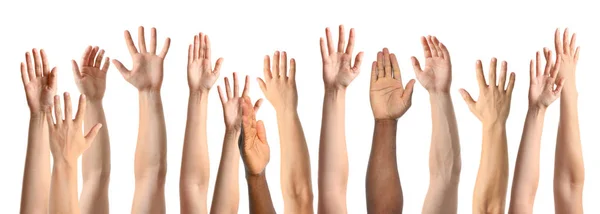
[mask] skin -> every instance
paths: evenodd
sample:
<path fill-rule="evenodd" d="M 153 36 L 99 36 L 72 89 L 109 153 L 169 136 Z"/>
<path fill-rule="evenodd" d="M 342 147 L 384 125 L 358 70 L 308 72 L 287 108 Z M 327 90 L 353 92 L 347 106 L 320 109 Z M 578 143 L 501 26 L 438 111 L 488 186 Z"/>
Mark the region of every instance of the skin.
<path fill-rule="evenodd" d="M 260 78 L 257 79 L 260 87 L 267 99 L 271 102 L 277 113 L 277 117 L 281 146 L 281 185 L 284 202 L 284 213 L 313 213 L 313 199 L 310 164 L 310 159 L 305 137 L 299 117 L 297 109 L 298 101 L 298 94 L 295 81 L 296 67 L 295 61 L 292 57 L 290 61 L 290 66 L 288 71 L 287 56 L 286 52 L 282 52 L 276 51 L 273 56 L 273 64 L 271 65 L 269 56 L 265 56 L 264 61 L 264 80 Z"/>
<path fill-rule="evenodd" d="M 579 56 L 580 47 L 576 46 L 576 36 L 574 33 L 571 38 L 568 29 L 565 29 L 562 39 L 558 28 L 555 33 L 555 50 L 557 54 L 557 61 L 560 61 L 558 77 L 566 79 L 561 93 L 560 108 L 560 116 L 558 130 L 555 156 L 554 185 L 555 213 L 567 213 L 572 214 L 583 213 L 582 198 L 584 179 L 585 175 L 580 136 L 578 114 L 578 93 L 576 87 L 576 67 Z"/>
<path fill-rule="evenodd" d="M 108 191 L 111 165 L 110 160 L 110 144 L 109 137 L 105 115 L 103 107 L 103 101 L 106 85 L 106 75 L 110 64 L 108 56 L 103 58 L 105 51 L 96 47 L 88 46 L 83 54 L 80 67 L 74 59 L 72 62 L 73 72 L 76 85 L 81 93 L 86 95 L 87 110 L 84 116 L 84 128 L 87 133 L 98 123 L 104 124 L 105 128 L 100 130 L 95 140 L 96 141 L 83 155 L 82 165 L 83 183 L 83 187 L 80 199 L 80 208 L 83 213 L 109 213 L 109 206 Z"/>
<path fill-rule="evenodd" d="M 241 107 L 242 97 L 248 95 L 250 85 L 248 76 L 246 76 L 244 89 L 241 98 L 239 94 L 239 88 L 237 75 L 234 71 L 233 76 L 233 95 L 228 78 L 224 78 L 226 94 L 225 95 L 220 86 L 217 86 L 223 109 L 224 119 L 226 130 L 223 145 L 221 159 L 219 166 L 211 208 L 211 213 L 219 214 L 220 213 L 238 213 L 239 203 L 239 165 L 240 153 L 238 144 L 240 139 L 242 118 L 242 111 Z M 254 112 L 258 111 L 263 99 L 259 99 L 256 103 L 254 108 Z"/>
<path fill-rule="evenodd" d="M 318 201 L 318 213 L 347 213 L 346 198 L 348 175 L 348 159 L 345 136 L 345 99 L 346 89 L 352 81 L 360 72 L 360 67 L 363 55 L 362 51 L 357 55 L 353 66 L 352 63 L 352 54 L 354 47 L 354 29 L 351 29 L 347 48 L 344 32 L 344 27 L 340 24 L 338 47 L 335 49 L 332 36 L 329 28 L 326 28 L 326 39 L 320 38 L 321 55 L 323 62 L 323 78 L 325 90 L 322 119 L 321 134 L 319 148 L 319 167 L 318 186 L 319 192 Z"/>
<path fill-rule="evenodd" d="M 477 77 L 480 89 L 478 101 L 474 101 L 470 94 L 466 90 L 462 89 L 460 91 L 471 112 L 482 122 L 483 131 L 482 150 L 480 164 L 473 195 L 473 213 L 504 213 L 508 178 L 508 160 L 506 130 L 506 122 L 510 110 L 511 98 L 515 80 L 515 74 L 511 72 L 508 86 L 505 86 L 507 65 L 505 61 L 502 64 L 500 76 L 497 84 L 496 75 L 497 59 L 493 57 L 490 64 L 489 81 L 489 86 L 486 82 L 483 73 L 482 63 L 478 60 L 476 64 Z"/>
<path fill-rule="evenodd" d="M 46 109 L 51 107 L 53 102 L 53 97 L 56 93 L 57 85 L 57 71 L 55 67 L 50 71 L 48 59 L 44 50 L 33 49 L 31 53 L 27 52 L 25 55 L 26 62 L 20 64 L 21 75 L 27 101 L 30 111 L 29 131 L 22 187 L 20 210 L 21 213 L 47 213 L 48 209 L 50 182 L 50 155 L 48 126 L 46 119 Z"/>
<path fill-rule="evenodd" d="M 399 118 L 406 113 L 412 103 L 412 94 L 415 82 L 414 80 L 410 80 L 405 87 L 403 85 L 397 60 L 395 54 L 390 54 L 388 49 L 384 48 L 382 52 L 378 52 L 377 56 L 377 60 L 372 63 L 371 79 L 370 86 L 370 102 L 375 120 L 375 126 L 373 135 L 373 139 L 367 172 L 366 181 L 366 189 L 367 207 L 368 213 L 402 213 L 403 205 L 403 199 L 402 190 L 399 177 L 396 155 L 396 143 L 397 123 Z"/>
<path fill-rule="evenodd" d="M 211 58 L 210 39 L 204 34 L 199 32 L 199 35 L 195 35 L 193 44 L 189 45 L 188 52 L 188 64 L 187 68 L 189 89 L 190 93 L 189 98 L 187 119 L 182 156 L 182 163 L 180 173 L 180 182 L 179 186 L 180 198 L 180 209 L 182 213 L 207 213 L 207 194 L 209 182 L 210 169 L 207 142 L 207 116 L 208 94 L 219 76 L 221 66 L 223 58 L 218 59 L 214 69 L 212 69 L 211 62 Z"/>
<path fill-rule="evenodd" d="M 543 70 L 539 52 L 537 51 L 535 65 L 533 60 L 530 61 L 529 107 L 526 118 L 516 163 L 509 209 L 509 213 L 533 213 L 533 206 L 539 179 L 540 145 L 543 127 L 545 113 L 549 105 L 559 97 L 563 87 L 564 79 L 557 80 L 558 70 L 561 63 L 559 58 L 555 64 L 553 60 L 548 60 Z M 550 59 L 551 52 L 546 52 L 547 59 Z"/>
<path fill-rule="evenodd" d="M 251 214 L 274 214 L 275 212 L 266 179 L 265 173 L 265 169 L 270 159 L 270 151 L 266 136 L 266 130 L 262 121 L 256 121 L 255 114 L 255 108 L 253 109 L 251 100 L 248 96 L 244 96 L 242 102 L 242 139 L 240 147 L 241 155 L 245 167 L 246 179 L 248 185 L 249 203 L 249 209 Z"/>
<path fill-rule="evenodd" d="M 99 131 L 102 126 L 100 123 L 94 125 L 90 130 L 87 135 L 83 135 L 82 125 L 86 109 L 86 100 L 85 95 L 81 95 L 79 101 L 78 110 L 75 118 L 73 119 L 72 112 L 71 99 L 69 94 L 65 92 L 64 97 L 65 106 L 64 119 L 61 111 L 60 96 L 55 96 L 54 101 L 54 110 L 56 122 L 53 121 L 50 106 L 46 110 L 46 118 L 49 130 L 50 148 L 54 162 L 52 173 L 50 193 L 49 213 L 80 213 L 78 202 L 77 189 L 77 161 L 83 152 L 90 147 Z"/>
<path fill-rule="evenodd" d="M 422 213 L 457 213 L 458 191 L 458 187 L 461 169 L 461 158 L 458 128 L 450 91 L 452 79 L 452 66 L 449 52 L 445 45 L 440 42 L 436 37 L 429 36 L 420 38 L 424 50 L 425 60 L 425 68 L 422 69 L 419 62 L 416 57 L 412 57 L 413 66 L 417 78 L 421 84 L 429 93 L 432 118 L 432 132 L 429 161 L 430 177 L 430 185 L 424 203 Z"/>
<path fill-rule="evenodd" d="M 163 78 L 163 65 L 164 59 L 168 51 L 170 43 L 170 38 L 166 39 L 160 54 L 156 55 L 156 29 L 152 27 L 149 50 L 147 52 L 144 35 L 144 27 L 139 27 L 138 38 L 139 49 L 136 49 L 129 31 L 125 31 L 125 39 L 131 55 L 133 63 L 133 67 L 130 71 L 119 60 L 113 60 L 112 62 L 126 80 L 131 84 L 138 89 L 140 110 L 139 117 L 139 129 L 134 164 L 135 162 L 135 191 L 132 209 L 132 213 L 165 213 L 165 202 L 164 191 L 165 177 L 167 168 L 166 157 L 167 142 L 163 108 L 160 91 Z"/>

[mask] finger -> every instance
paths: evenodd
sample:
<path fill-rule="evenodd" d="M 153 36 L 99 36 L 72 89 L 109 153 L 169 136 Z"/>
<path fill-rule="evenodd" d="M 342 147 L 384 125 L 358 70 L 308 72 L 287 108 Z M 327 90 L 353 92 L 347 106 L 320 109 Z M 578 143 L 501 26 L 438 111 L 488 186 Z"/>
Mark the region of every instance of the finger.
<path fill-rule="evenodd" d="M 563 38 L 563 49 L 564 53 L 569 55 L 571 54 L 570 47 L 569 41 L 570 43 L 569 34 L 569 30 L 567 27 L 564 31 Z"/>
<path fill-rule="evenodd" d="M 76 125 L 80 125 L 84 119 L 87 104 L 86 103 L 86 96 L 85 94 L 81 94 L 79 98 L 79 100 L 78 109 L 74 120 Z"/>
<path fill-rule="evenodd" d="M 326 28 L 326 35 L 328 51 L 329 55 L 333 54 L 334 52 L 335 51 L 333 42 L 331 33 L 329 28 Z"/>
<path fill-rule="evenodd" d="M 69 124 L 73 122 L 72 107 L 72 105 L 70 95 L 68 92 L 65 92 L 63 97 L 64 99 L 65 113 L 64 117 L 65 121 L 65 123 Z"/>
<path fill-rule="evenodd" d="M 265 128 L 264 123 L 262 120 L 258 120 L 256 126 L 257 135 L 260 141 L 263 143 L 268 145 L 267 139 L 266 136 L 266 132 Z"/>
<path fill-rule="evenodd" d="M 220 86 L 217 86 L 217 88 L 220 100 L 221 100 L 222 105 L 225 105 L 227 101 L 226 102 L 226 98 L 225 95 L 224 95 L 222 90 Z"/>
<path fill-rule="evenodd" d="M 239 86 L 237 74 L 236 72 L 233 72 L 233 80 L 234 88 L 233 97 L 239 97 Z"/>
<path fill-rule="evenodd" d="M 225 83 L 226 92 L 228 99 L 229 100 L 233 98 L 230 85 L 229 80 L 226 76 L 224 79 Z"/>
<path fill-rule="evenodd" d="M 263 75 L 264 77 L 267 81 L 271 79 L 272 77 L 271 71 L 270 68 L 270 57 L 271 56 L 267 55 L 264 57 L 263 64 Z"/>
<path fill-rule="evenodd" d="M 448 50 L 446 46 L 442 43 L 439 44 L 444 60 L 445 59 L 450 60 L 450 55 Z"/>
<path fill-rule="evenodd" d="M 404 100 L 406 100 L 410 102 L 412 100 L 412 96 L 415 83 L 415 80 L 413 79 L 411 79 L 407 84 L 404 90 L 403 95 L 402 95 Z"/>
<path fill-rule="evenodd" d="M 561 66 L 562 56 L 560 55 L 557 56 L 557 60 L 556 62 L 552 68 L 552 72 L 551 70 L 550 75 L 552 78 L 556 78 L 558 74 L 560 66 Z"/>
<path fill-rule="evenodd" d="M 50 71 L 48 79 L 48 86 L 51 88 L 56 89 L 57 87 L 57 68 L 55 67 Z"/>
<path fill-rule="evenodd" d="M 432 36 L 428 36 L 427 38 L 427 42 L 431 52 L 433 58 L 434 57 L 438 57 L 437 49 L 436 48 L 434 43 L 433 42 Z"/>
<path fill-rule="evenodd" d="M 250 88 L 250 80 L 248 75 L 246 75 L 245 80 L 244 91 L 243 89 L 242 97 L 247 96 L 248 96 Z"/>
<path fill-rule="evenodd" d="M 557 28 L 555 32 L 555 50 L 557 54 L 563 54 L 564 52 L 563 53 L 563 48 L 560 38 L 560 30 Z"/>
<path fill-rule="evenodd" d="M 348 54 L 352 54 L 355 44 L 355 32 L 354 28 L 351 28 L 349 34 L 349 39 L 348 44 L 346 49 L 346 53 Z"/>
<path fill-rule="evenodd" d="M 476 70 L 477 78 L 479 85 L 480 90 L 486 88 L 487 86 L 487 85 L 483 72 L 482 64 L 481 60 L 477 60 L 476 65 Z"/>
<path fill-rule="evenodd" d="M 273 56 L 273 60 L 271 68 L 272 73 L 275 78 L 279 78 L 280 76 L 279 66 L 280 60 L 280 55 L 279 51 L 275 51 L 274 55 Z"/>
<path fill-rule="evenodd" d="M 119 60 L 113 59 L 112 62 L 115 66 L 117 69 L 125 79 L 129 78 L 130 72 Z"/>
<path fill-rule="evenodd" d="M 56 125 L 62 125 L 63 119 L 62 114 L 62 110 L 61 106 L 60 97 L 59 95 L 55 95 L 54 98 L 54 110 L 56 122 Z"/>
<path fill-rule="evenodd" d="M 201 33 L 200 34 L 199 38 L 200 42 L 199 53 L 198 58 L 203 59 L 205 58 L 206 49 L 206 45 L 205 34 Z"/>
<path fill-rule="evenodd" d="M 414 70 L 416 76 L 421 75 L 419 74 L 423 72 L 421 67 L 420 64 L 420 63 L 416 57 L 412 56 L 411 59 L 413 67 L 413 71 Z"/>
<path fill-rule="evenodd" d="M 102 50 L 99 50 L 98 54 L 95 59 L 94 66 L 94 67 L 99 68 L 101 67 L 102 60 L 104 56 L 105 50 L 101 49 Z"/>
<path fill-rule="evenodd" d="M 529 64 L 530 74 L 530 84 L 536 84 L 537 82 L 537 78 L 534 62 L 534 60 L 530 60 L 530 66 Z"/>
<path fill-rule="evenodd" d="M 377 69 L 378 79 L 385 77 L 384 66 L 384 59 L 383 61 L 384 56 L 383 52 L 378 52 L 377 57 Z"/>
<path fill-rule="evenodd" d="M 541 61 L 541 57 L 539 52 L 540 51 L 536 52 L 536 69 L 534 74 L 535 76 L 536 77 L 540 75 L 542 75 L 542 71 L 541 66 L 542 65 Z M 546 57 L 546 61 L 547 60 L 549 59 Z M 546 56 L 548 56 L 546 54 L 545 52 L 545 56 Z"/>
<path fill-rule="evenodd" d="M 217 59 L 214 70 L 213 71 L 214 74 L 218 76 L 220 74 L 220 70 L 224 60 L 224 58 L 221 58 Z"/>
<path fill-rule="evenodd" d="M 255 113 L 258 112 L 258 111 L 260 108 L 263 102 L 263 100 L 261 97 L 260 99 L 256 101 L 254 106 L 253 109 Z"/>
<path fill-rule="evenodd" d="M 50 71 L 50 67 L 48 61 L 49 61 L 45 51 L 43 50 L 45 49 L 41 49 L 41 56 L 43 68 L 43 74 L 44 76 L 48 75 Z"/>
<path fill-rule="evenodd" d="M 129 51 L 131 55 L 138 53 L 138 52 L 131 36 L 130 32 L 127 29 L 124 33 L 125 40 Z M 91 47 L 90 48 L 91 50 Z"/>
<path fill-rule="evenodd" d="M 577 62 L 579 57 L 580 47 L 577 47 L 575 51 L 574 58 L 575 58 L 575 62 Z"/>
<path fill-rule="evenodd" d="M 21 62 L 20 65 L 21 74 L 23 85 L 24 83 L 24 86 L 28 84 L 29 83 L 29 79 L 27 71 L 25 64 L 26 63 Z"/>
<path fill-rule="evenodd" d="M 150 54 L 154 55 L 156 54 L 157 40 L 157 35 L 156 28 L 152 27 L 154 28 L 151 28 L 151 35 L 149 51 Z"/>
<path fill-rule="evenodd" d="M 86 143 L 86 147 L 87 145 L 88 149 L 92 142 L 93 143 L 95 138 L 102 127 L 102 124 L 100 123 L 98 123 L 91 128 L 88 132 L 85 137 Z"/>
<path fill-rule="evenodd" d="M 296 71 L 296 62 L 294 58 L 291 58 L 290 61 L 289 76 L 291 79 L 291 80 L 295 81 Z"/>
<path fill-rule="evenodd" d="M 340 25 L 339 28 L 338 48 L 337 52 L 340 53 L 344 53 L 345 51 L 345 49 L 344 51 L 346 43 L 345 38 L 345 33 L 343 25 Z"/>
<path fill-rule="evenodd" d="M 489 74 L 489 83 L 490 87 L 498 86 L 496 84 L 496 76 L 497 60 L 496 58 L 492 58 L 490 63 Z"/>
<path fill-rule="evenodd" d="M 281 54 L 279 64 L 279 72 L 281 77 L 286 78 L 287 78 L 287 55 L 285 51 L 284 50 Z"/>
<path fill-rule="evenodd" d="M 574 33 L 571 38 L 570 45 L 569 50 L 570 48 L 570 53 L 575 53 L 576 49 L 576 35 L 578 35 Z"/>
<path fill-rule="evenodd" d="M 72 68 L 73 74 L 76 80 L 77 80 L 81 79 L 81 75 L 79 67 L 76 61 L 74 60 L 72 60 Z"/>
<path fill-rule="evenodd" d="M 260 88 L 264 95 L 265 94 L 266 96 L 267 92 L 267 87 L 265 81 L 260 78 L 257 78 L 257 81 Z"/>
<path fill-rule="evenodd" d="M 87 66 L 87 62 L 89 61 L 90 54 L 92 50 L 92 46 L 87 46 L 81 58 L 81 61 L 82 67 L 85 66 Z"/>
<path fill-rule="evenodd" d="M 371 71 L 371 83 L 372 83 L 376 82 L 378 78 L 377 73 L 377 62 L 375 61 L 373 61 Z"/>
<path fill-rule="evenodd" d="M 543 49 L 545 59 L 548 60 L 549 58 L 549 52 L 550 52 L 549 48 L 545 47 Z"/>
<path fill-rule="evenodd" d="M 320 46 L 321 54 L 323 62 L 325 62 L 327 57 L 330 55 L 328 54 L 325 42 L 325 38 L 324 40 L 321 36 L 320 41 Z"/>
<path fill-rule="evenodd" d="M 210 40 L 208 36 L 209 35 L 205 35 L 205 59 L 211 60 L 209 59 L 211 59 L 211 45 Z"/>
<path fill-rule="evenodd" d="M 356 55 L 354 65 L 352 68 L 352 72 L 358 74 L 360 71 L 360 67 L 362 63 L 363 55 L 364 57 L 364 52 L 360 52 Z"/>
<path fill-rule="evenodd" d="M 552 53 L 550 50 L 548 54 L 548 60 L 547 58 L 546 64 L 543 75 L 546 76 L 550 76 L 550 71 L 552 70 L 552 66 L 554 66 L 554 61 L 552 57 Z"/>
<path fill-rule="evenodd" d="M 499 81 L 498 88 L 500 91 L 504 91 L 505 90 L 506 82 L 507 67 L 507 63 L 506 61 L 502 61 L 501 65 L 501 69 Z"/>
<path fill-rule="evenodd" d="M 42 75 L 42 67 L 41 58 L 38 50 L 34 48 L 32 51 L 34 60 L 34 64 L 35 72 L 36 77 L 41 77 Z"/>
<path fill-rule="evenodd" d="M 392 68 L 389 51 L 387 48 L 384 48 L 383 51 L 383 58 L 385 77 L 392 78 Z"/>
<path fill-rule="evenodd" d="M 163 47 L 159 56 L 164 59 L 166 56 L 168 52 L 170 46 L 170 42 L 171 42 L 170 38 L 166 38 L 164 43 Z"/>
<path fill-rule="evenodd" d="M 97 46 L 93 47 L 89 54 L 88 58 L 87 56 L 87 61 L 85 62 L 85 66 L 94 67 L 95 58 L 99 48 L 100 47 Z"/>
<path fill-rule="evenodd" d="M 432 53 L 428 43 L 427 38 L 423 36 L 422 38 L 421 36 L 421 41 L 424 52 L 424 54 L 425 58 L 429 58 L 432 57 Z"/>
<path fill-rule="evenodd" d="M 513 95 L 512 94 L 513 88 L 514 90 L 515 78 L 515 73 L 513 72 L 511 72 L 510 77 L 508 84 L 507 89 L 506 91 L 509 96 Z"/>
<path fill-rule="evenodd" d="M 193 54 L 193 59 L 198 59 L 199 57 L 200 41 L 199 37 L 200 33 L 199 35 L 195 35 L 194 37 Z"/>
<path fill-rule="evenodd" d="M 438 57 L 443 57 L 443 54 L 441 49 L 439 40 L 436 38 L 438 37 L 432 36 L 432 43 L 433 43 L 437 53 Z"/>
<path fill-rule="evenodd" d="M 188 62 L 187 60 L 188 65 L 192 63 L 194 58 L 194 50 L 193 50 L 195 46 L 191 44 L 189 45 L 188 46 Z"/>
<path fill-rule="evenodd" d="M 25 56 L 26 60 L 28 74 L 29 76 L 29 80 L 32 81 L 36 79 L 35 69 L 34 68 L 30 53 L 28 51 Z"/>
<path fill-rule="evenodd" d="M 561 94 L 564 84 L 565 80 L 565 78 L 563 77 L 558 81 L 556 89 L 552 92 L 557 96 Z"/>
<path fill-rule="evenodd" d="M 147 51 L 145 41 L 144 27 L 142 26 L 141 25 L 138 29 L 138 41 L 139 49 L 140 53 L 146 53 Z"/>
<path fill-rule="evenodd" d="M 400 69 L 397 58 L 395 54 L 391 54 L 390 56 L 391 58 L 393 73 L 393 77 L 401 82 L 402 82 L 402 79 Z"/>
<path fill-rule="evenodd" d="M 468 106 L 471 111 L 472 111 L 475 104 L 476 103 L 472 97 L 469 92 L 468 92 L 464 89 L 460 89 L 459 91 L 462 97 Z"/>

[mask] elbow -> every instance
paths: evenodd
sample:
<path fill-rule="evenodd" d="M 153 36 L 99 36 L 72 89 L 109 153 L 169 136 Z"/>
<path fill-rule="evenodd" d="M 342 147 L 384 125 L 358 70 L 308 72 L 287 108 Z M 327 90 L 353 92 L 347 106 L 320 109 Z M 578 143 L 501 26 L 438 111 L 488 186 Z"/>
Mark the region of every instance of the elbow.
<path fill-rule="evenodd" d="M 313 193 L 311 188 L 310 187 L 310 183 L 307 187 L 307 185 L 302 185 L 291 188 L 291 191 L 287 191 L 285 194 L 285 202 L 289 202 L 289 203 L 293 204 L 293 207 L 297 207 L 299 211 L 300 210 L 311 210 L 313 205 Z M 300 212 L 303 213 L 305 212 Z"/>
<path fill-rule="evenodd" d="M 89 170 L 84 176 L 84 185 L 87 183 L 93 183 L 93 184 L 102 186 L 107 187 L 110 179 L 111 169 L 110 165 L 108 165 L 97 169 L 87 169 Z"/>

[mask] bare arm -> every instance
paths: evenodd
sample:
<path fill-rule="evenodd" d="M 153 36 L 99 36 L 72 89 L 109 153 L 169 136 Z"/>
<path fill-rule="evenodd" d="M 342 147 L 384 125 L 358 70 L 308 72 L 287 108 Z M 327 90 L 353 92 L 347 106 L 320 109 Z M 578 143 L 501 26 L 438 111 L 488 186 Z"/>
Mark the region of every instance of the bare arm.
<path fill-rule="evenodd" d="M 249 202 L 250 210 L 249 214 L 274 214 L 276 213 L 274 208 L 272 202 L 266 178 L 264 171 L 262 174 L 256 175 L 246 175 L 246 179 L 248 186 Z"/>
<path fill-rule="evenodd" d="M 273 64 L 271 65 L 269 56 L 265 56 L 264 63 L 264 80 L 259 78 L 258 82 L 264 94 L 274 107 L 277 113 L 277 117 L 281 147 L 281 183 L 284 202 L 284 213 L 313 213 L 313 197 L 310 164 L 310 159 L 304 134 L 297 110 L 298 97 L 295 79 L 296 67 L 295 61 L 292 57 L 288 73 L 287 53 L 276 51 L 273 57 Z"/>
<path fill-rule="evenodd" d="M 582 198 L 584 179 L 585 175 L 579 127 L 578 112 L 578 93 L 576 87 L 576 66 L 579 55 L 579 47 L 575 47 L 575 33 L 570 40 L 568 29 L 566 29 L 562 38 L 562 43 L 559 30 L 557 29 L 555 35 L 555 42 L 557 55 L 561 57 L 561 65 L 559 68 L 559 78 L 564 76 L 565 80 L 564 89 L 561 94 L 560 109 L 560 117 L 558 129 L 555 158 L 554 181 L 554 187 L 555 209 L 556 213 L 583 213 Z"/>
<path fill-rule="evenodd" d="M 167 168 L 166 161 L 166 132 L 163 108 L 160 92 L 162 82 L 163 70 L 163 63 L 169 47 L 170 39 L 167 38 L 160 54 L 156 55 L 156 29 L 152 28 L 151 40 L 149 50 L 146 50 L 143 27 L 139 27 L 138 34 L 139 42 L 139 52 L 134 45 L 129 32 L 125 31 L 125 36 L 128 47 L 133 59 L 134 67 L 130 70 L 124 67 L 122 63 L 117 60 L 113 60 L 113 62 L 124 78 L 139 90 L 139 130 L 134 163 L 135 177 L 135 190 L 132 209 L 132 213 L 165 213 L 165 204 L 164 191 L 165 177 Z"/>
<path fill-rule="evenodd" d="M 27 63 L 21 63 L 21 73 L 28 104 L 31 113 L 29 125 L 27 148 L 24 170 L 22 188 L 20 210 L 21 213 L 47 213 L 51 180 L 49 138 L 48 125 L 46 119 L 46 109 L 51 107 L 53 97 L 56 92 L 56 69 L 49 70 L 46 54 L 43 50 L 39 53 L 36 49 L 32 49 L 33 59 L 28 51 L 25 56 Z"/>

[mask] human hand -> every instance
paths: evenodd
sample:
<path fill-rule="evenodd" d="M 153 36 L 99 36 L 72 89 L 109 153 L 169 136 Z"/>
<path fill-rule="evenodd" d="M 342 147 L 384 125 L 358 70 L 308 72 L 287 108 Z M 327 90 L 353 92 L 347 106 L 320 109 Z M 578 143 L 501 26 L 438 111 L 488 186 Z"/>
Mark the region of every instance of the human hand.
<path fill-rule="evenodd" d="M 423 86 L 426 89 L 431 93 L 448 93 L 450 89 L 452 78 L 452 68 L 449 53 L 445 45 L 444 45 L 435 37 L 430 36 L 426 37 L 422 37 L 421 40 L 425 55 L 425 69 L 422 70 L 419 62 L 415 56 L 411 57 L 413 66 L 417 79 Z"/>
<path fill-rule="evenodd" d="M 106 86 L 106 76 L 109 66 L 109 57 L 104 58 L 104 64 L 101 64 L 105 51 L 96 46 L 94 47 L 88 46 L 84 52 L 81 62 L 81 67 L 79 67 L 76 61 L 72 59 L 72 68 L 76 85 L 81 93 L 86 95 L 87 99 L 91 101 L 101 101 L 104 95 Z"/>
<path fill-rule="evenodd" d="M 194 44 L 189 45 L 188 52 L 188 65 L 187 69 L 188 73 L 188 83 L 190 88 L 190 92 L 208 92 L 214 84 L 219 76 L 221 65 L 223 61 L 223 58 L 219 58 L 216 63 L 213 71 L 211 61 L 211 50 L 210 41 L 207 35 L 201 33 L 194 36 Z"/>
<path fill-rule="evenodd" d="M 44 50 L 38 52 L 37 48 L 32 50 L 33 56 L 32 60 L 31 55 L 28 51 L 25 55 L 26 62 L 20 64 L 21 75 L 26 94 L 27 101 L 31 114 L 38 114 L 44 112 L 47 108 L 52 106 L 53 101 L 53 97 L 56 93 L 57 85 L 57 71 L 56 67 L 49 69 L 48 59 Z"/>
<path fill-rule="evenodd" d="M 82 124 L 86 107 L 86 102 L 85 95 L 80 95 L 78 110 L 74 119 L 72 119 L 72 112 L 71 99 L 69 93 L 64 92 L 65 112 L 65 118 L 63 119 L 59 95 L 54 96 L 54 110 L 56 122 L 53 121 L 50 107 L 46 109 L 46 118 L 48 123 L 50 139 L 49 138 L 51 152 L 53 156 L 55 163 L 60 162 L 66 163 L 72 166 L 76 166 L 78 157 L 90 146 L 102 125 L 99 123 L 92 127 L 92 129 L 84 137 L 82 128 Z"/>
<path fill-rule="evenodd" d="M 372 67 L 370 89 L 370 101 L 374 116 L 376 120 L 392 119 L 396 120 L 404 114 L 411 106 L 411 101 L 415 80 L 411 79 L 407 84 L 406 88 L 403 87 L 400 71 L 396 57 L 394 54 L 390 54 L 388 49 L 384 47 L 383 52 L 378 52 L 377 57 L 377 61 L 372 63 Z"/>
<path fill-rule="evenodd" d="M 569 79 L 573 81 L 575 80 L 575 73 L 577 62 L 579 57 L 579 53 L 580 47 L 576 45 L 576 34 L 573 34 L 569 40 L 569 32 L 568 28 L 564 30 L 562 41 L 561 40 L 560 30 L 556 28 L 555 35 L 555 49 L 557 56 L 557 62 L 560 57 L 560 62 L 561 66 L 559 68 L 557 81 L 562 78 Z"/>
<path fill-rule="evenodd" d="M 515 80 L 515 74 L 511 72 L 507 88 L 505 85 L 507 69 L 507 64 L 504 60 L 502 64 L 500 76 L 498 85 L 496 82 L 496 74 L 497 62 L 496 58 L 492 58 L 490 65 L 489 78 L 489 85 L 487 85 L 483 72 L 482 64 L 480 60 L 477 61 L 476 66 L 476 70 L 480 91 L 478 100 L 474 101 L 470 94 L 464 89 L 460 89 L 460 92 L 463 98 L 469 107 L 470 111 L 484 124 L 496 124 L 498 123 L 505 124 L 510 110 L 511 98 Z"/>
<path fill-rule="evenodd" d="M 539 52 L 536 53 L 536 58 L 535 67 L 533 59 L 530 62 L 530 77 L 529 100 L 530 107 L 545 109 L 559 97 L 565 81 L 564 76 L 560 80 L 556 80 L 561 64 L 561 55 L 557 56 L 556 64 L 552 59 L 552 52 L 545 49 L 546 63 L 543 73 L 542 70 L 541 58 Z M 556 83 L 556 88 L 553 87 Z"/>
<path fill-rule="evenodd" d="M 239 88 L 237 75 L 234 71 L 233 75 L 234 81 L 234 91 L 232 96 L 230 84 L 227 77 L 224 78 L 226 92 L 225 96 L 220 86 L 216 86 L 221 100 L 226 128 L 227 130 L 238 131 L 241 129 L 242 111 L 242 97 L 246 96 L 249 92 L 249 86 L 250 88 L 249 76 L 246 76 L 244 89 L 241 98 L 239 95 Z M 259 99 L 254 106 L 254 112 L 256 113 L 259 109 L 262 103 L 262 99 Z"/>
<path fill-rule="evenodd" d="M 138 30 L 138 37 L 139 53 L 134 44 L 129 31 L 125 31 L 125 39 L 130 53 L 132 57 L 133 67 L 131 70 L 127 69 L 121 62 L 115 59 L 112 62 L 126 80 L 134 86 L 140 91 L 160 91 L 161 86 L 163 79 L 163 65 L 164 59 L 168 51 L 170 44 L 170 38 L 166 39 L 160 54 L 156 56 L 156 29 L 152 27 L 149 51 L 146 50 L 145 38 L 144 33 L 144 28 L 140 26 Z"/>
<path fill-rule="evenodd" d="M 337 50 L 335 49 L 331 34 L 330 29 L 326 27 L 326 34 L 327 44 L 326 46 L 325 41 L 321 36 L 320 41 L 321 52 L 323 63 L 323 78 L 326 89 L 345 89 L 360 72 L 360 67 L 362 60 L 363 52 L 359 52 L 355 59 L 354 66 L 352 66 L 352 56 L 355 35 L 353 27 L 350 31 L 348 46 L 345 49 L 346 43 L 343 25 L 339 25 L 339 38 Z"/>
<path fill-rule="evenodd" d="M 270 158 L 270 151 L 266 136 L 266 132 L 263 121 L 256 121 L 255 112 L 252 106 L 252 102 L 248 96 L 244 96 L 242 102 L 242 110 L 243 114 L 242 131 L 243 141 L 240 149 L 243 162 L 245 166 L 246 172 L 249 175 L 258 175 L 263 173 Z"/>
<path fill-rule="evenodd" d="M 273 105 L 277 112 L 288 111 L 296 111 L 298 103 L 298 95 L 295 81 L 296 65 L 293 57 L 290 61 L 290 66 L 288 72 L 287 59 L 287 55 L 285 51 L 283 52 L 276 51 L 273 56 L 273 64 L 270 66 L 270 59 L 268 55 L 264 57 L 264 78 L 266 79 L 256 78 L 263 93 L 269 101 Z"/>

